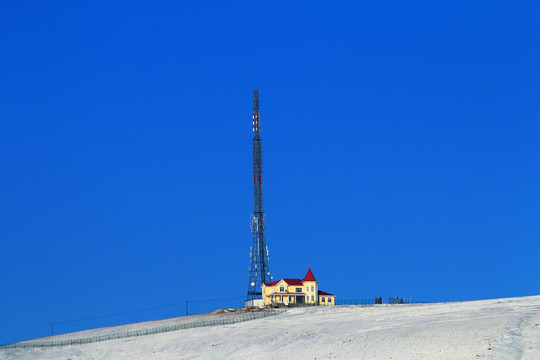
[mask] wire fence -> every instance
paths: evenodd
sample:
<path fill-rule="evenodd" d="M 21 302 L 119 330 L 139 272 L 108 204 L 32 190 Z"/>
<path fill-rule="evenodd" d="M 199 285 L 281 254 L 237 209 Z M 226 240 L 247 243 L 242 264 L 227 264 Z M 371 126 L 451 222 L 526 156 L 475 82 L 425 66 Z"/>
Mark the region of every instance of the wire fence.
<path fill-rule="evenodd" d="M 104 314 L 71 320 L 50 322 L 25 334 L 0 343 L 0 347 L 4 345 L 30 340 L 30 336 L 35 338 L 62 334 L 81 331 L 88 329 L 129 324 L 138 322 L 159 320 L 178 317 L 184 315 L 190 315 L 207 313 L 218 308 L 237 308 L 239 299 L 245 299 L 245 295 L 233 297 L 208 299 L 183 300 L 178 302 L 153 306 L 120 312 Z"/>
<path fill-rule="evenodd" d="M 336 299 L 335 302 L 336 305 L 366 305 L 387 304 L 407 304 L 424 303 L 426 302 L 414 301 L 410 298 L 391 297 L 387 298 L 377 297 L 379 298 L 363 299 Z"/>
<path fill-rule="evenodd" d="M 282 313 L 288 309 L 276 309 L 276 310 L 237 314 L 230 318 L 202 321 L 166 326 L 157 328 L 136 330 L 122 333 L 115 333 L 103 335 L 76 339 L 41 341 L 30 341 L 0 346 L 0 349 L 31 348 L 36 348 L 87 344 L 111 340 L 142 336 L 193 328 L 214 326 L 221 325 L 229 325 L 277 315 Z"/>

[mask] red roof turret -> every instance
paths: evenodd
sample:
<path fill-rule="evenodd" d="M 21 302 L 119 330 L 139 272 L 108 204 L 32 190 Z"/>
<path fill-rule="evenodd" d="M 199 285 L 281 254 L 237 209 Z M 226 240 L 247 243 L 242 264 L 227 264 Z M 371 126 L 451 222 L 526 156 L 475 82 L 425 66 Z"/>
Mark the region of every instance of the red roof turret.
<path fill-rule="evenodd" d="M 309 268 L 307 273 L 304 279 L 304 281 L 316 281 L 316 280 L 310 268 Z"/>

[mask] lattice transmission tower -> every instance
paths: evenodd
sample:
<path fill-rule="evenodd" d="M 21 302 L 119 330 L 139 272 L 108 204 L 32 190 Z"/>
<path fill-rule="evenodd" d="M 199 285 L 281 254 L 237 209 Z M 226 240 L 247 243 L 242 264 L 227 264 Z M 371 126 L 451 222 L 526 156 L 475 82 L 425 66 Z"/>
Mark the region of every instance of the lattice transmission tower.
<path fill-rule="evenodd" d="M 269 283 L 271 279 L 269 268 L 269 262 L 268 249 L 266 245 L 264 233 L 264 222 L 262 176 L 262 142 L 260 134 L 259 92 L 257 88 L 254 92 L 254 110 L 252 118 L 254 135 L 252 140 L 253 152 L 254 195 L 254 210 L 251 216 L 251 230 L 253 237 L 253 243 L 250 252 L 249 283 L 248 282 L 247 300 L 258 299 L 262 297 L 261 289 L 262 283 Z"/>

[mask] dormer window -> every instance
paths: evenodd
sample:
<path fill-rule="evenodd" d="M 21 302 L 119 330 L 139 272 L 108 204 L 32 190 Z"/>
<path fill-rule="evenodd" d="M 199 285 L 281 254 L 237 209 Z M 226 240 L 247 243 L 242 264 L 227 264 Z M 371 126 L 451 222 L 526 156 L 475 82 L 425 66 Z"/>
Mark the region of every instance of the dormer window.
<path fill-rule="evenodd" d="M 284 292 L 285 290 L 284 285 L 280 285 L 280 292 Z"/>

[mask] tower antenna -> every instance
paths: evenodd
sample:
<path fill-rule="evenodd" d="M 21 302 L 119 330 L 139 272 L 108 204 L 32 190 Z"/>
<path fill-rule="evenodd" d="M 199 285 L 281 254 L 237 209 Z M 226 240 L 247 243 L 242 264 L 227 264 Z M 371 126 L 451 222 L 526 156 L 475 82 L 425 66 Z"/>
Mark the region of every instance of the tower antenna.
<path fill-rule="evenodd" d="M 261 299 L 262 295 L 262 284 L 270 282 L 271 278 L 268 264 L 269 262 L 268 249 L 266 245 L 264 233 L 264 222 L 262 176 L 262 141 L 260 135 L 259 89 L 255 89 L 253 95 L 254 112 L 252 116 L 253 130 L 254 135 L 252 140 L 253 152 L 254 196 L 254 210 L 251 216 L 251 230 L 253 237 L 253 242 L 250 253 L 249 281 L 247 295 L 247 300 Z"/>

